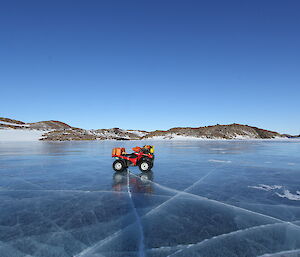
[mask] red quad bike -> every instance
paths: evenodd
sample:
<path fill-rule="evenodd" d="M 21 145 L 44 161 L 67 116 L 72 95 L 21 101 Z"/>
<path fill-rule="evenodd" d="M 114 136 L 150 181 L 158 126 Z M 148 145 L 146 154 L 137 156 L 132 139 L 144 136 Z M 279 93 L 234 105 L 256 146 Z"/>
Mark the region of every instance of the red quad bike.
<path fill-rule="evenodd" d="M 139 166 L 139 169 L 143 172 L 147 172 L 151 170 L 153 166 L 154 162 L 154 147 L 149 145 L 147 145 L 143 147 L 135 147 L 131 149 L 135 152 L 128 154 L 125 152 L 125 148 L 114 148 L 112 151 L 112 157 L 116 158 L 116 159 L 113 164 L 113 169 L 117 172 L 121 172 L 128 168 L 130 166 Z"/>

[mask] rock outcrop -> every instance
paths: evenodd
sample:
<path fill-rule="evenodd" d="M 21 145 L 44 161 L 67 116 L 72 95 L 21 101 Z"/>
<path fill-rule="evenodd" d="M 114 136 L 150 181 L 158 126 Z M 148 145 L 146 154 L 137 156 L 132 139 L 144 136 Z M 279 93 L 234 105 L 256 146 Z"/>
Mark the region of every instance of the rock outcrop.
<path fill-rule="evenodd" d="M 49 121 L 43 121 L 32 123 L 27 123 L 28 125 L 31 129 L 46 130 L 57 130 L 66 129 L 70 129 L 74 128 L 65 123 L 58 121 L 51 120 Z"/>
<path fill-rule="evenodd" d="M 172 139 L 178 137 L 192 137 L 206 139 L 261 139 L 280 138 L 285 136 L 275 132 L 245 125 L 237 124 L 232 124 L 228 125 L 220 125 L 201 127 L 196 128 L 186 127 L 173 128 L 166 131 L 155 131 L 150 133 L 143 137 L 145 139 L 157 138 L 159 137 L 163 139 Z"/>
<path fill-rule="evenodd" d="M 27 129 L 46 130 L 50 130 L 65 129 L 69 129 L 74 128 L 69 125 L 65 123 L 58 121 L 51 120 L 49 121 L 43 121 L 32 123 L 26 123 L 22 121 L 6 118 L 0 117 L 0 128 L 4 128 L 23 129 Z"/>
<path fill-rule="evenodd" d="M 79 140 L 137 140 L 141 139 L 141 136 L 135 131 L 128 131 L 117 128 L 108 129 L 88 130 L 80 129 L 76 128 L 72 128 L 70 129 L 56 130 L 46 133 L 41 140 L 56 141 Z"/>

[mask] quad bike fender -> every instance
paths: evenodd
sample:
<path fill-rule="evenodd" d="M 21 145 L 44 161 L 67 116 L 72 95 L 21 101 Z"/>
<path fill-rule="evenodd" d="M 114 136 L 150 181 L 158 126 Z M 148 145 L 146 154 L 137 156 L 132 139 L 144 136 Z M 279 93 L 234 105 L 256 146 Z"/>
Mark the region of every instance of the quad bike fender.
<path fill-rule="evenodd" d="M 140 159 L 137 163 L 138 166 L 141 162 L 146 161 L 151 162 L 152 164 L 153 161 L 154 160 L 148 157 L 144 157 Z"/>

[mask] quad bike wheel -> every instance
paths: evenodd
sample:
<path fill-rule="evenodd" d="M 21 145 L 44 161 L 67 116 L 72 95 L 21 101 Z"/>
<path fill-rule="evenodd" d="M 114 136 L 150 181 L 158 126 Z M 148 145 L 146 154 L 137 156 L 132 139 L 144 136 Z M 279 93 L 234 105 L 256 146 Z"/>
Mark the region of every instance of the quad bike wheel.
<path fill-rule="evenodd" d="M 124 171 L 126 167 L 124 162 L 119 160 L 115 160 L 117 161 L 114 161 L 112 167 L 113 165 L 113 169 L 117 172 L 121 172 Z"/>
<path fill-rule="evenodd" d="M 144 161 L 140 162 L 139 167 L 142 172 L 146 172 L 150 170 L 151 170 L 152 166 L 153 166 L 151 162 L 146 160 L 142 160 Z"/>

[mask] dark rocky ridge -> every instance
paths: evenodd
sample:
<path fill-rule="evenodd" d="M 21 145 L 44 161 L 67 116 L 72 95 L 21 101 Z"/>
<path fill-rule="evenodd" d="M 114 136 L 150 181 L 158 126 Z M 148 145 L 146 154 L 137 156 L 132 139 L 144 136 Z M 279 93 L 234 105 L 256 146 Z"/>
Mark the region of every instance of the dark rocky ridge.
<path fill-rule="evenodd" d="M 89 133 L 87 130 L 81 129 L 72 128 L 70 129 L 61 129 L 55 130 L 45 133 L 41 139 L 39 140 L 50 141 L 64 141 L 83 140 L 95 140 L 100 139 L 98 140 L 103 140 L 106 138 L 98 138 L 94 135 Z"/>
<path fill-rule="evenodd" d="M 296 135 L 294 136 L 285 134 L 286 137 L 291 138 L 300 138 L 300 135 Z"/>
<path fill-rule="evenodd" d="M 266 139 L 282 137 L 282 138 L 287 137 L 276 132 L 271 131 L 245 125 L 237 124 L 232 124 L 228 125 L 218 125 L 202 127 L 195 128 L 187 127 L 183 127 L 173 128 L 166 131 L 157 131 L 151 132 L 143 138 L 151 138 L 159 136 L 166 137 L 166 139 L 171 138 L 169 139 L 179 136 L 192 137 L 208 139 L 237 139 L 241 138 L 258 139 Z"/>
<path fill-rule="evenodd" d="M 35 129 L 43 129 L 41 130 L 54 129 L 72 129 L 73 127 L 65 123 L 58 121 L 51 120 L 49 121 L 44 121 L 33 123 L 26 123 L 28 124 L 30 128 Z"/>
<path fill-rule="evenodd" d="M 32 123 L 25 123 L 25 122 L 7 118 L 0 117 L 0 128 L 4 128 L 23 129 L 29 129 L 46 130 L 65 129 L 72 129 L 73 127 L 65 123 L 58 121 L 53 120 L 47 121 L 43 121 Z"/>
<path fill-rule="evenodd" d="M 44 137 L 40 140 L 53 141 L 60 141 L 83 140 L 138 140 L 142 138 L 133 133 L 118 128 L 106 129 L 91 130 L 87 130 L 76 128 L 72 128 L 70 129 L 54 130 L 44 134 Z"/>
<path fill-rule="evenodd" d="M 284 138 L 300 137 L 298 136 L 292 136 L 285 134 L 280 134 L 276 132 L 262 129 L 246 125 L 237 124 L 209 126 L 193 128 L 191 127 L 182 127 L 172 128 L 166 131 L 158 130 L 150 132 L 139 130 L 124 130 L 119 128 L 88 130 L 73 127 L 63 122 L 51 120 L 49 121 L 44 121 L 33 123 L 27 123 L 12 119 L 0 117 L 0 129 L 9 128 L 9 129 L 40 130 L 46 132 L 40 140 L 53 141 L 89 140 L 106 140 L 110 139 L 115 140 L 129 140 L 154 139 L 158 137 L 164 139 L 173 139 L 177 137 L 189 137 L 207 139 L 261 139 Z"/>
<path fill-rule="evenodd" d="M 1 121 L 4 122 L 16 124 L 23 125 L 27 123 L 24 122 L 12 119 L 1 117 L 0 118 L 0 123 Z"/>
<path fill-rule="evenodd" d="M 0 129 L 32 130 L 40 130 L 46 132 L 40 140 L 55 141 L 61 141 L 84 140 L 106 140 L 110 139 L 115 140 L 139 140 L 142 136 L 148 132 L 136 130 L 124 130 L 117 128 L 105 129 L 91 130 L 87 130 L 73 127 L 65 123 L 58 121 L 52 120 L 48 121 L 44 121 L 32 123 L 27 123 L 20 121 L 12 119 L 0 117 Z"/>

